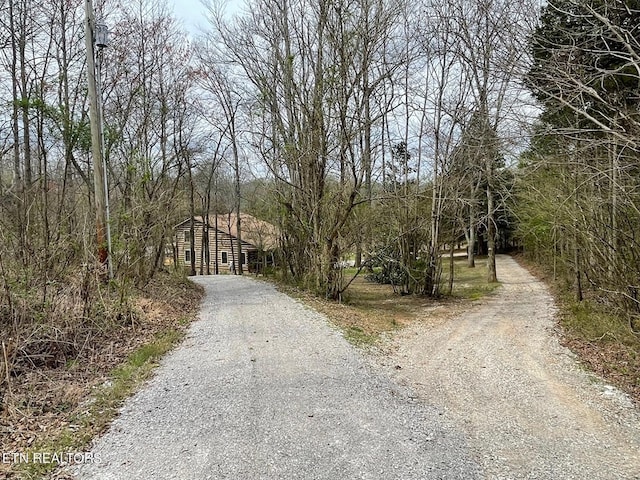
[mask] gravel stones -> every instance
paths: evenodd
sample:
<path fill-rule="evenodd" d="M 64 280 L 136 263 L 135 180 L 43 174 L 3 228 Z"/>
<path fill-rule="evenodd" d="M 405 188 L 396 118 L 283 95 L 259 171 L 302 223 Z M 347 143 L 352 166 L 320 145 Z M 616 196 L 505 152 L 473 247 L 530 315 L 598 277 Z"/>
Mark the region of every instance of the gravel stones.
<path fill-rule="evenodd" d="M 479 471 L 460 432 L 442 420 L 442 411 L 417 400 L 410 390 L 399 387 L 374 368 L 321 316 L 275 290 L 272 286 L 246 277 L 214 276 L 194 278 L 205 287 L 206 293 L 199 320 L 193 324 L 183 345 L 166 357 L 149 384 L 129 400 L 107 434 L 92 449 L 102 460 L 101 464 L 81 466 L 76 472 L 80 479 L 235 479 L 331 479 L 479 479 Z"/>
<path fill-rule="evenodd" d="M 416 323 L 391 339 L 385 354 L 376 358 L 395 382 L 417 392 L 422 401 L 443 409 L 447 420 L 462 428 L 482 468 L 483 478 L 496 479 L 584 480 L 640 479 L 640 417 L 637 409 L 626 396 L 581 368 L 570 351 L 559 344 L 556 330 L 554 301 L 545 287 L 510 257 L 498 256 L 498 276 L 502 285 L 496 294 L 483 299 L 469 311 L 443 324 L 432 326 Z"/>

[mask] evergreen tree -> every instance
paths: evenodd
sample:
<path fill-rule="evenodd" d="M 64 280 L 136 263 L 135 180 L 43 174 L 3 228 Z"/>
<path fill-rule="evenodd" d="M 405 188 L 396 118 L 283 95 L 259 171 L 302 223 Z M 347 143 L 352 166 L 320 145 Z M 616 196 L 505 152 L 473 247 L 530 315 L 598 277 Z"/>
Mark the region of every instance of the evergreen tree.
<path fill-rule="evenodd" d="M 519 194 L 520 202 L 521 234 L 529 248 L 533 248 L 539 255 L 552 259 L 555 273 L 566 273 L 573 281 L 576 299 L 580 301 L 587 295 L 595 295 L 626 314 L 640 311 L 638 280 L 640 268 L 637 233 L 640 222 L 640 201 L 635 193 L 640 187 L 640 117 L 639 113 L 640 87 L 640 1 L 592 0 L 588 1 L 558 0 L 547 5 L 543 10 L 539 26 L 531 40 L 532 65 L 525 80 L 544 108 L 531 149 L 523 160 Z"/>

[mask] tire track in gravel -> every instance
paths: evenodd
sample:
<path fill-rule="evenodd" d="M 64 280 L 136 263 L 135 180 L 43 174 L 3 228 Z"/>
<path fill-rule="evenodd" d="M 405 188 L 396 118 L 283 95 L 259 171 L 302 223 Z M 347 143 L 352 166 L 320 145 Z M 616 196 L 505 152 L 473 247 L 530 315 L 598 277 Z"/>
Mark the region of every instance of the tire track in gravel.
<path fill-rule="evenodd" d="M 80 479 L 150 480 L 207 479 L 259 480 L 351 480 L 478 479 L 478 466 L 472 459 L 463 435 L 441 420 L 440 411 L 415 400 L 406 389 L 397 387 L 386 376 L 372 369 L 361 353 L 346 342 L 342 335 L 328 324 L 326 319 L 268 285 L 242 276 L 195 277 L 205 288 L 206 294 L 199 320 L 192 325 L 183 344 L 164 359 L 152 380 L 127 403 L 107 434 L 96 443 L 92 452 L 102 460 L 101 464 L 85 465 L 74 471 Z"/>
<path fill-rule="evenodd" d="M 502 283 L 496 294 L 485 298 L 467 312 L 440 325 L 415 323 L 391 339 L 376 361 L 381 362 L 395 381 L 416 391 L 422 400 L 445 410 L 445 418 L 464 429 L 483 471 L 483 479 L 640 479 L 640 415 L 627 397 L 580 368 L 571 352 L 559 344 L 555 327 L 553 300 L 543 284 L 535 279 L 509 256 L 498 256 L 498 278 Z"/>

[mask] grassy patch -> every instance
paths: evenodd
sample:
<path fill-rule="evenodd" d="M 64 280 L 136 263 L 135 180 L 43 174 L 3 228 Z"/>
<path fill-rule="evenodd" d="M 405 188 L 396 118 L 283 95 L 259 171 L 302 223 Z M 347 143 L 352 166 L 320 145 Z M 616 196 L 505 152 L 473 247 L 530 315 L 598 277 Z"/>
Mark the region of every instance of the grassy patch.
<path fill-rule="evenodd" d="M 634 334 L 624 320 L 604 309 L 603 306 L 588 300 L 578 303 L 565 297 L 565 301 L 560 303 L 561 314 L 560 323 L 565 333 L 564 342 L 569 348 L 579 355 L 582 362 L 590 369 L 628 393 L 640 404 L 640 338 Z"/>
<path fill-rule="evenodd" d="M 487 283 L 487 274 L 486 257 L 476 258 L 475 264 L 475 268 L 468 268 L 466 257 L 454 257 L 454 283 L 451 295 L 456 298 L 462 299 L 477 300 L 493 292 L 499 287 L 500 283 Z M 442 281 L 444 290 L 448 285 L 450 261 L 449 258 L 443 258 L 443 276 Z"/>
<path fill-rule="evenodd" d="M 631 331 L 628 325 L 618 317 L 604 310 L 596 304 L 587 300 L 580 303 L 571 300 L 565 299 L 562 318 L 562 323 L 566 329 L 584 340 L 592 342 L 613 343 L 618 343 L 629 346 L 637 346 L 639 342 L 637 337 Z"/>
<path fill-rule="evenodd" d="M 111 385 L 106 388 L 106 392 L 100 392 L 97 403 L 103 404 L 107 407 L 118 407 L 121 401 L 129 396 L 137 387 L 141 383 L 148 378 L 152 370 L 158 364 L 154 362 L 167 352 L 183 338 L 184 332 L 180 330 L 176 330 L 172 329 L 157 335 L 153 341 L 141 347 L 130 355 L 126 362 L 122 365 L 114 369 L 111 374 Z"/>
<path fill-rule="evenodd" d="M 377 336 L 371 333 L 367 333 L 363 328 L 357 325 L 350 325 L 343 328 L 343 332 L 346 339 L 351 343 L 355 345 L 360 347 L 369 346 L 375 343 L 377 339 Z"/>
<path fill-rule="evenodd" d="M 618 387 L 627 392 L 640 404 L 640 338 L 634 334 L 626 321 L 618 316 L 611 310 L 591 299 L 587 299 L 579 303 L 572 299 L 570 293 L 564 292 L 559 295 L 560 313 L 560 323 L 565 333 L 564 343 L 580 356 L 582 361 L 587 367 Z"/>
<path fill-rule="evenodd" d="M 454 288 L 451 296 L 438 299 L 409 295 L 404 296 L 394 293 L 392 285 L 383 285 L 366 281 L 364 271 L 356 278 L 344 294 L 342 303 L 328 301 L 303 290 L 280 284 L 280 288 L 286 293 L 299 299 L 327 316 L 333 324 L 340 328 L 347 340 L 358 347 L 369 347 L 376 344 L 384 336 L 406 326 L 415 321 L 436 322 L 460 313 L 469 304 L 468 300 L 478 299 L 494 291 L 500 284 L 486 284 L 486 269 L 482 259 L 478 260 L 476 269 L 466 268 L 466 259 L 455 258 Z M 349 279 L 358 271 L 353 268 L 348 268 L 343 271 L 345 279 Z M 443 259 L 443 270 L 448 271 L 448 259 Z M 446 276 L 443 275 L 443 287 L 447 285 Z"/>
<path fill-rule="evenodd" d="M 117 414 L 125 399 L 132 395 L 150 375 L 153 369 L 157 365 L 156 361 L 177 344 L 184 336 L 184 330 L 169 329 L 156 335 L 153 340 L 131 353 L 125 362 L 112 370 L 107 381 L 96 389 L 93 396 L 70 417 L 69 426 L 55 437 L 38 444 L 26 451 L 31 459 L 35 455 L 52 457 L 55 453 L 64 458 L 66 453 L 81 453 L 89 444 L 93 438 L 103 432 Z M 56 461 L 48 463 L 33 462 L 21 464 L 21 472 L 24 479 L 38 479 L 55 470 L 59 465 Z"/>
<path fill-rule="evenodd" d="M 333 324 L 340 328 L 347 340 L 358 347 L 369 347 L 377 342 L 381 334 L 394 330 L 402 323 L 408 320 L 409 315 L 405 308 L 397 305 L 394 309 L 390 304 L 380 308 L 376 304 L 384 304 L 385 300 L 396 298 L 390 287 L 372 284 L 359 277 L 352 284 L 344 301 L 340 303 L 327 300 L 308 291 L 282 284 L 277 284 L 280 290 L 327 316 Z"/>

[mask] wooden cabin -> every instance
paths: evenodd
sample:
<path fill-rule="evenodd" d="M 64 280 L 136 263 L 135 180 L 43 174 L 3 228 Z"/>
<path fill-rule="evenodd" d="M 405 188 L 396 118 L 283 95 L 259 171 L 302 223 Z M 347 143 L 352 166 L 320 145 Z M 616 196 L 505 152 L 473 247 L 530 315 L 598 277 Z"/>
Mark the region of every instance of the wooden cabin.
<path fill-rule="evenodd" d="M 274 252 L 278 244 L 278 231 L 276 227 L 269 223 L 247 214 L 240 214 L 240 229 L 241 247 L 239 252 L 237 243 L 238 239 L 238 228 L 237 215 L 232 214 L 224 215 L 211 215 L 207 218 L 200 217 L 194 217 L 194 249 L 191 244 L 191 220 L 187 219 L 176 226 L 173 244 L 173 261 L 189 273 L 191 269 L 191 259 L 195 258 L 196 274 L 219 274 L 238 273 L 238 265 L 242 264 L 242 272 L 256 273 L 274 262 Z"/>

